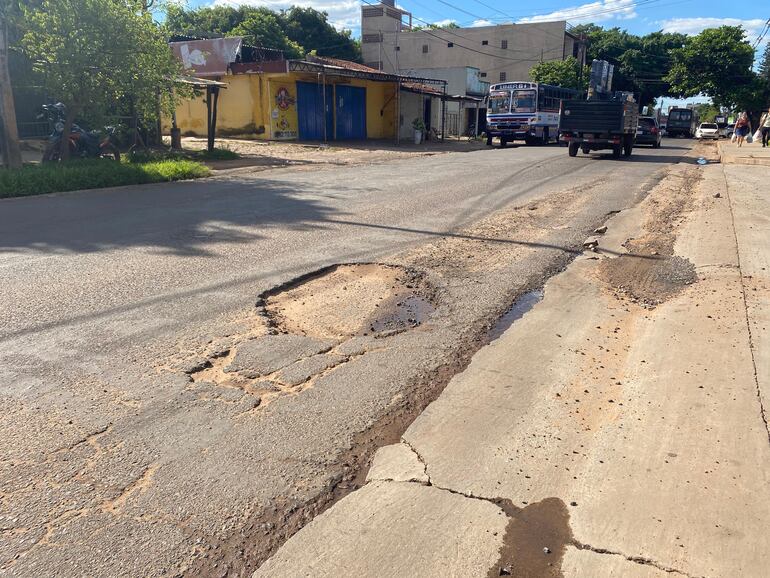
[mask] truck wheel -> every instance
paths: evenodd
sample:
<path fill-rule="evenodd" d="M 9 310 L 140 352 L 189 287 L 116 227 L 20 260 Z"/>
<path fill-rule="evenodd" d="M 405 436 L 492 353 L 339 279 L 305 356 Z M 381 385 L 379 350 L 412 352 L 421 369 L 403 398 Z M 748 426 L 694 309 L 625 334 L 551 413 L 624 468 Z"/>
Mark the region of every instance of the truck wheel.
<path fill-rule="evenodd" d="M 623 145 L 619 144 L 615 145 L 613 145 L 612 152 L 613 159 L 614 158 L 620 158 L 623 149 Z"/>
<path fill-rule="evenodd" d="M 579 149 L 579 143 L 569 143 L 568 153 L 570 157 L 574 157 L 577 156 L 577 153 Z"/>
<path fill-rule="evenodd" d="M 489 136 L 487 136 L 486 142 L 486 146 L 492 146 L 493 142 L 493 137 Z"/>
<path fill-rule="evenodd" d="M 626 158 L 631 156 L 634 144 L 633 140 L 627 138 L 626 141 L 623 146 L 623 154 Z"/>
<path fill-rule="evenodd" d="M 507 139 L 503 138 L 505 137 L 500 137 L 500 147 L 502 148 L 506 148 L 507 144 Z"/>
<path fill-rule="evenodd" d="M 582 145 L 581 149 L 584 155 L 585 154 L 590 154 L 590 152 L 591 150 L 589 145 Z"/>

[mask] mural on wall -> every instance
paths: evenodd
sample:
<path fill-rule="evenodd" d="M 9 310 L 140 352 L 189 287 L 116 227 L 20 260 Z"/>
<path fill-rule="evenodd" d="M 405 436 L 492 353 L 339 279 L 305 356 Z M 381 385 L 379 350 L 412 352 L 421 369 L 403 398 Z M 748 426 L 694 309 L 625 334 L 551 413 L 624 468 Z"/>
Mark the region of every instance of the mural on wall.
<path fill-rule="evenodd" d="M 272 138 L 279 140 L 288 140 L 297 139 L 298 135 L 298 120 L 296 102 L 296 88 L 294 83 L 278 83 L 272 85 L 271 90 L 272 97 L 271 110 L 271 120 Z"/>

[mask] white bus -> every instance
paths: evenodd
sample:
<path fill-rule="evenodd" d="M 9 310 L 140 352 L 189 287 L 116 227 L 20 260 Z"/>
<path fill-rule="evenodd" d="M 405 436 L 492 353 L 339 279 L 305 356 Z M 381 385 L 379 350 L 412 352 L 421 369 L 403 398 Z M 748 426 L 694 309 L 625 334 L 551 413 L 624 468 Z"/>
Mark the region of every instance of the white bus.
<path fill-rule="evenodd" d="M 491 85 L 487 101 L 486 129 L 487 145 L 491 147 L 493 138 L 498 137 L 502 147 L 514 140 L 524 140 L 526 144 L 545 144 L 558 141 L 559 112 L 561 100 L 573 99 L 578 95 L 579 91 L 533 82 L 506 82 Z"/>

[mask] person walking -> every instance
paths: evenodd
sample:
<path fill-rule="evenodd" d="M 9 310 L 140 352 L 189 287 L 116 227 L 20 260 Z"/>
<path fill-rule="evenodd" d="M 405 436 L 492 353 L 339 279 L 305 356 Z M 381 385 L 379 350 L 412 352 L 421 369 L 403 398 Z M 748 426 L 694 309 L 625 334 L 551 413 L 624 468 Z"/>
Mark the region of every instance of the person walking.
<path fill-rule="evenodd" d="M 763 121 L 761 124 L 762 146 L 763 148 L 767 147 L 770 140 L 770 110 L 764 114 Z"/>
<path fill-rule="evenodd" d="M 743 111 L 740 115 L 735 125 L 735 133 L 737 137 L 737 143 L 739 147 L 741 147 L 747 135 L 751 133 L 751 128 L 747 113 Z"/>

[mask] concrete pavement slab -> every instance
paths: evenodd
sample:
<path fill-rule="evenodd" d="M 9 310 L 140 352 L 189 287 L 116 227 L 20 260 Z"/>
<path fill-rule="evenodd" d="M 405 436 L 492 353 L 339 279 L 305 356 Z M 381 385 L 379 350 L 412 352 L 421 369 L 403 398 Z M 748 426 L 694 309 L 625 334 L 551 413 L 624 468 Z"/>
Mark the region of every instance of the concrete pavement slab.
<path fill-rule="evenodd" d="M 410 447 L 403 443 L 399 443 L 379 448 L 372 459 L 372 464 L 367 474 L 367 481 L 382 480 L 387 480 L 405 482 L 415 482 L 428 484 L 429 480 L 425 470 L 425 465 L 420 461 L 419 457 Z"/>
<path fill-rule="evenodd" d="M 507 522 L 504 512 L 491 502 L 469 498 L 421 484 L 377 481 L 348 496 L 302 529 L 298 535 L 254 573 L 253 578 L 271 578 L 304 576 L 336 578 L 343 576 L 372 576 L 400 578 L 407 576 L 436 577 L 456 577 L 483 576 L 497 558 Z"/>

